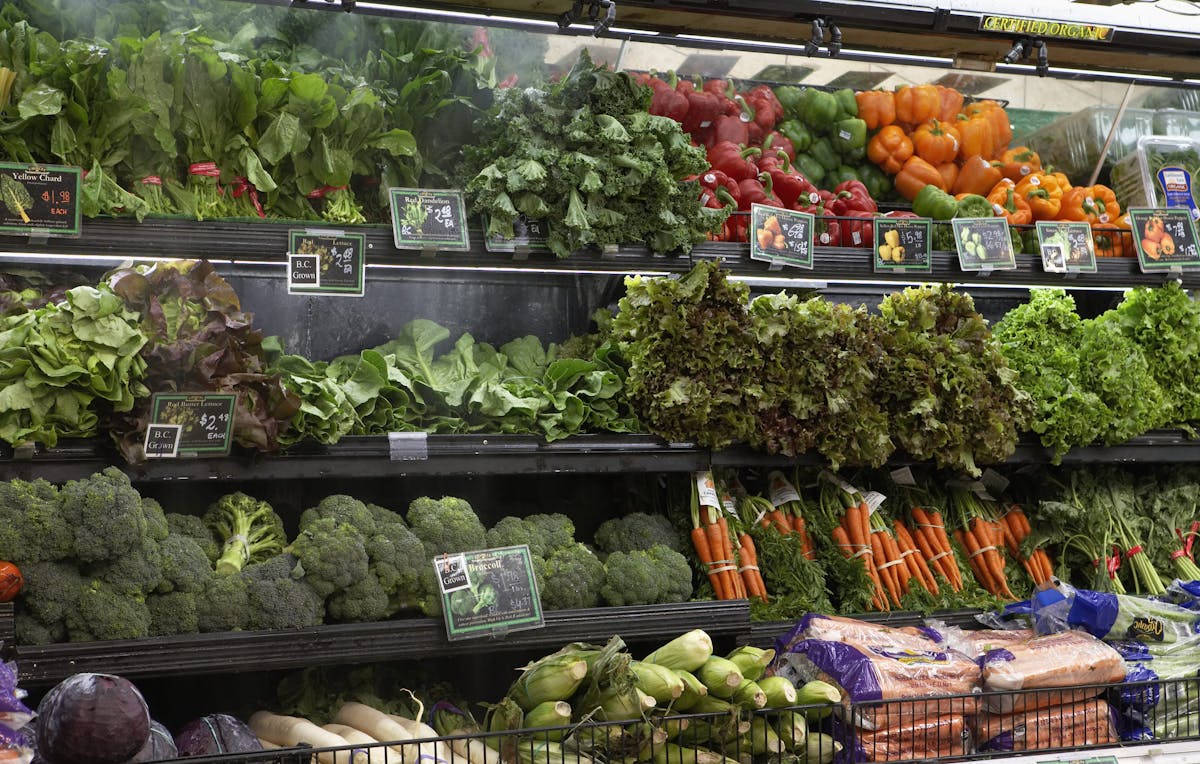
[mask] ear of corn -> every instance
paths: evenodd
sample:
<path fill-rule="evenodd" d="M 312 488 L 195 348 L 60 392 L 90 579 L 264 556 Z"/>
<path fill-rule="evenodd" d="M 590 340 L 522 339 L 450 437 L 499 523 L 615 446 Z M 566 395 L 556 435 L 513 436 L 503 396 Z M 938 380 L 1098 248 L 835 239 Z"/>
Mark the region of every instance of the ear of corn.
<path fill-rule="evenodd" d="M 744 678 L 754 681 L 757 681 L 762 678 L 766 668 L 774 658 L 776 652 L 772 649 L 762 649 L 751 646 L 740 646 L 726 657 L 738 667 Z"/>
<path fill-rule="evenodd" d="M 842 750 L 843 746 L 829 735 L 824 733 L 810 733 L 807 737 L 804 747 L 796 752 L 799 764 L 831 764 L 836 754 Z"/>
<path fill-rule="evenodd" d="M 620 690 L 612 690 L 601 693 L 598 714 L 598 718 L 608 721 L 619 721 L 643 718 L 646 713 L 656 705 L 655 699 L 636 687 Z"/>
<path fill-rule="evenodd" d="M 547 701 L 540 704 L 524 715 L 523 725 L 524 729 L 533 729 L 545 727 L 560 727 L 570 724 L 572 711 L 570 704 L 564 701 Z M 539 740 L 548 740 L 557 741 L 562 739 L 566 731 L 565 729 L 555 729 L 537 733 L 533 736 Z"/>
<path fill-rule="evenodd" d="M 708 688 L 692 673 L 678 669 L 676 673 L 684 684 L 684 689 L 679 698 L 675 700 L 673 707 L 679 711 L 688 711 L 693 710 L 697 702 L 703 697 L 708 696 Z"/>
<path fill-rule="evenodd" d="M 775 720 L 775 728 L 786 749 L 790 751 L 794 751 L 805 746 L 807 737 L 808 726 L 804 715 L 798 712 L 784 711 Z"/>
<path fill-rule="evenodd" d="M 656 722 L 656 729 L 661 730 L 664 734 L 664 741 L 673 741 L 677 740 L 687 732 L 691 723 L 688 718 L 671 717 L 660 720 Z"/>
<path fill-rule="evenodd" d="M 657 664 L 635 661 L 630 666 L 636 677 L 636 686 L 660 704 L 667 704 L 681 696 L 685 688 L 684 680 L 673 670 Z"/>
<path fill-rule="evenodd" d="M 725 760 L 724 756 L 709 750 L 692 747 L 685 747 L 669 743 L 656 747 L 653 757 L 654 764 L 723 764 Z"/>
<path fill-rule="evenodd" d="M 548 656 L 527 667 L 509 690 L 509 695 L 524 711 L 530 711 L 541 703 L 568 699 L 578 690 L 587 674 L 587 663 L 574 655 L 565 654 Z"/>
<path fill-rule="evenodd" d="M 520 764 L 596 764 L 595 760 L 591 758 L 566 749 L 560 743 L 549 741 L 538 741 L 530 740 L 521 743 L 517 747 L 518 757 Z"/>
<path fill-rule="evenodd" d="M 723 699 L 731 698 L 741 684 L 744 678 L 736 664 L 727 659 L 716 656 L 710 656 L 696 672 L 697 677 L 708 689 L 710 694 Z"/>
<path fill-rule="evenodd" d="M 738 705 L 751 710 L 762 708 L 767 704 L 767 697 L 765 693 L 757 683 L 747 679 L 742 682 L 736 690 L 731 700 Z"/>
<path fill-rule="evenodd" d="M 489 707 L 488 713 L 486 718 L 487 730 L 492 733 L 501 733 L 520 729 L 523 723 L 523 712 L 519 705 L 513 699 L 506 697 L 496 704 Z"/>
<path fill-rule="evenodd" d="M 711 694 L 709 694 L 698 699 L 694 706 L 690 709 L 690 713 L 703 714 L 712 714 L 721 713 L 735 715 L 738 713 L 739 708 L 726 700 L 718 698 Z"/>
<path fill-rule="evenodd" d="M 782 676 L 773 676 L 764 678 L 758 681 L 758 685 L 766 695 L 766 708 L 783 708 L 796 705 L 798 701 L 798 693 L 791 681 Z"/>
<path fill-rule="evenodd" d="M 755 715 L 751 720 L 746 749 L 756 756 L 767 754 L 778 754 L 786 751 L 782 740 L 765 716 Z"/>
<path fill-rule="evenodd" d="M 702 630 L 697 629 L 686 633 L 667 643 L 644 658 L 645 662 L 661 665 L 672 669 L 696 672 L 713 653 L 713 643 L 708 634 Z"/>
<path fill-rule="evenodd" d="M 813 706 L 813 708 L 807 708 L 805 712 L 810 724 L 821 720 L 829 716 L 832 710 L 832 706 L 842 701 L 842 695 L 838 688 L 826 682 L 819 680 L 814 680 L 806 683 L 797 690 L 796 706 Z"/>

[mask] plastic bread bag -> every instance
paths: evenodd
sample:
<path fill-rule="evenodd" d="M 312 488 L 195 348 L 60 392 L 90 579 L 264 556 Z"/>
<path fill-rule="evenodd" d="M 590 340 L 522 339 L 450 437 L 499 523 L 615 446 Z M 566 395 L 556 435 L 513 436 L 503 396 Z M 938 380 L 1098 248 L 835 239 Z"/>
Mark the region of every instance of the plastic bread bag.
<path fill-rule="evenodd" d="M 1120 653 L 1110 646 L 1083 632 L 1070 631 L 1014 642 L 988 651 L 981 660 L 985 708 L 994 713 L 1009 713 L 1026 709 L 1072 702 L 1096 696 L 1104 692 L 1104 686 L 1124 680 L 1126 671 L 1125 662 Z"/>
<path fill-rule="evenodd" d="M 1048 634 L 1077 628 L 1085 631 L 1100 639 L 1129 639 L 1150 642 L 1171 643 L 1192 638 L 1200 629 L 1200 613 L 1175 604 L 1129 595 L 1119 595 L 1078 589 L 1058 580 L 1053 587 L 1045 588 L 1035 593 L 1033 600 L 1035 629 L 1039 634 Z"/>
<path fill-rule="evenodd" d="M 974 718 L 971 726 L 980 751 L 1034 751 L 1099 745 L 1116 742 L 1118 738 L 1114 712 L 1104 700 L 1097 698 L 1063 705 L 1057 705 L 1007 714 L 981 713 Z"/>
<path fill-rule="evenodd" d="M 33 711 L 22 702 L 28 694 L 18 686 L 16 664 L 9 662 L 0 663 L 0 727 L 12 731 L 20 730 L 28 724 L 33 717 Z"/>
<path fill-rule="evenodd" d="M 842 760 L 846 762 L 891 762 L 940 759 L 964 756 L 974 752 L 970 732 L 963 715 L 939 715 L 893 724 L 870 732 L 843 725 L 835 725 L 835 733 L 844 746 Z"/>
<path fill-rule="evenodd" d="M 812 679 L 821 679 L 839 687 L 843 694 L 843 712 L 854 725 L 870 730 L 884 728 L 908 719 L 971 712 L 974 707 L 974 693 L 978 693 L 980 672 L 973 660 L 942 645 L 942 636 L 935 631 L 916 628 L 896 629 L 846 618 L 808 615 L 792 631 L 777 642 L 777 652 L 771 671 L 801 684 Z"/>

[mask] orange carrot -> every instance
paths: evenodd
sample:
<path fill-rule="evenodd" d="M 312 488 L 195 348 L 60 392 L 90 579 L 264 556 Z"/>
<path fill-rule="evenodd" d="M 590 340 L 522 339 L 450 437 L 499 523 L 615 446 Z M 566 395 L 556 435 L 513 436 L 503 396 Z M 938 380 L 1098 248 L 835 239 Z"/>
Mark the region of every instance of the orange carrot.
<path fill-rule="evenodd" d="M 1008 585 L 1004 559 L 999 546 L 1002 542 L 996 524 L 976 517 L 976 536 L 982 544 L 984 563 L 990 566 L 990 570 L 999 590 L 999 595 L 1009 599 L 1016 599 Z"/>
<path fill-rule="evenodd" d="M 799 534 L 802 553 L 805 558 L 811 560 L 815 559 L 815 555 L 810 535 L 808 535 L 805 518 L 798 514 L 792 518 L 794 530 Z"/>
<path fill-rule="evenodd" d="M 1000 529 L 1006 548 L 1012 557 L 1016 558 L 1020 557 L 1019 540 L 1020 529 L 1014 528 L 1014 524 L 1019 521 L 1007 514 L 1002 516 L 999 521 Z"/>
<path fill-rule="evenodd" d="M 732 579 L 729 575 L 729 570 L 735 563 L 725 556 L 724 547 L 719 524 L 713 522 L 704 526 L 710 550 L 713 552 L 712 566 L 721 578 L 723 595 L 720 599 L 737 599 L 737 588 L 732 585 Z"/>
<path fill-rule="evenodd" d="M 772 524 L 781 535 L 790 535 L 793 530 L 786 514 L 780 508 L 776 507 L 772 512 L 768 513 L 768 517 L 770 517 Z"/>
<path fill-rule="evenodd" d="M 850 558 L 854 555 L 854 550 L 845 528 L 839 525 L 834 527 L 830 534 L 845 558 Z"/>
<path fill-rule="evenodd" d="M 880 537 L 883 532 L 877 532 L 869 536 L 877 574 L 882 581 L 892 601 L 898 605 L 900 598 L 900 592 L 894 569 L 882 567 L 887 561 L 886 551 L 883 546 L 883 542 Z"/>
<path fill-rule="evenodd" d="M 943 551 L 948 552 L 953 552 L 942 516 L 940 512 L 935 510 L 929 513 L 928 516 L 935 534 L 938 538 Z M 961 572 L 958 570 L 957 561 L 952 553 L 946 558 L 948 561 L 948 567 L 955 578 L 959 590 L 961 590 L 963 583 Z"/>
<path fill-rule="evenodd" d="M 719 600 L 726 599 L 723 592 L 721 575 L 713 572 L 713 559 L 709 544 L 704 527 L 697 526 L 691 530 L 691 539 L 699 561 L 703 565 L 708 578 L 713 588 L 715 597 Z"/>
<path fill-rule="evenodd" d="M 912 535 L 902 521 L 894 520 L 893 527 L 902 552 L 907 554 L 910 571 L 922 584 L 929 593 L 935 596 L 939 595 L 939 588 L 926 562 L 923 551 L 919 548 Z"/>
<path fill-rule="evenodd" d="M 956 574 L 953 555 L 947 544 L 943 546 L 943 541 L 937 531 L 931 518 L 927 512 L 919 507 L 912 507 L 912 514 L 917 524 L 916 531 L 925 541 L 929 548 L 926 552 L 929 564 L 936 566 L 943 577 L 951 586 L 954 591 L 961 591 L 961 582 Z"/>
<path fill-rule="evenodd" d="M 987 592 L 996 595 L 999 588 L 992 581 L 990 572 L 980 559 L 979 547 L 976 538 L 968 531 L 954 530 L 956 540 L 962 545 L 967 552 L 968 563 L 978 582 Z"/>
<path fill-rule="evenodd" d="M 733 587 L 738 599 L 744 599 L 747 595 L 740 576 L 737 571 L 737 564 L 728 527 L 727 521 L 724 514 L 718 515 L 717 524 L 719 528 L 725 554 L 725 559 L 731 560 L 732 569 L 729 573 L 729 577 L 733 583 Z"/>

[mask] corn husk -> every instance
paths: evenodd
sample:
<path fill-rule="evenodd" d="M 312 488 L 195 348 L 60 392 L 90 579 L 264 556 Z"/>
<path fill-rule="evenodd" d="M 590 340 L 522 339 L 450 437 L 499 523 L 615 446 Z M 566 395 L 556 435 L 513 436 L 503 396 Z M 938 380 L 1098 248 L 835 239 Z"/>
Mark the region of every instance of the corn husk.
<path fill-rule="evenodd" d="M 668 704 L 680 697 L 685 689 L 684 680 L 673 670 L 660 665 L 638 661 L 633 661 L 630 667 L 634 674 L 636 686 L 648 695 L 654 698 L 657 703 Z"/>
<path fill-rule="evenodd" d="M 784 743 L 766 717 L 762 715 L 755 715 L 751 720 L 751 727 L 749 733 L 746 747 L 754 756 L 783 753 L 786 749 Z"/>
<path fill-rule="evenodd" d="M 763 677 L 766 668 L 775 657 L 775 649 L 764 649 L 746 645 L 739 647 L 725 657 L 738 667 L 745 679 L 756 681 Z"/>
<path fill-rule="evenodd" d="M 781 676 L 764 677 L 756 683 L 766 696 L 766 708 L 784 708 L 796 705 L 798 701 L 798 693 L 793 683 L 785 677 Z"/>
<path fill-rule="evenodd" d="M 804 746 L 796 751 L 799 764 L 832 764 L 835 756 L 842 750 L 843 746 L 829 735 L 824 733 L 809 733 Z"/>
<path fill-rule="evenodd" d="M 697 629 L 686 633 L 669 642 L 645 657 L 644 661 L 677 670 L 682 670 L 695 673 L 713 653 L 713 643 L 708 634 L 702 630 Z"/>
<path fill-rule="evenodd" d="M 731 715 L 692 719 L 687 735 L 682 739 L 688 743 L 710 742 L 718 745 L 733 741 L 748 733 L 750 729 L 750 722 L 740 718 L 735 714 Z"/>
<path fill-rule="evenodd" d="M 737 689 L 731 699 L 734 703 L 750 710 L 754 710 L 762 708 L 767 705 L 767 695 L 756 682 L 746 679 L 742 683 Z"/>
<path fill-rule="evenodd" d="M 588 663 L 572 653 L 549 655 L 526 667 L 520 676 L 510 688 L 508 695 L 526 712 L 547 701 L 568 700 L 579 688 L 588 674 Z"/>
<path fill-rule="evenodd" d="M 599 706 L 596 715 L 597 719 L 604 721 L 624 721 L 644 718 L 645 714 L 656 706 L 656 700 L 636 687 L 627 689 L 611 690 L 601 694 Z"/>
<path fill-rule="evenodd" d="M 597 755 L 610 764 L 621 762 L 648 761 L 651 757 L 653 747 L 666 743 L 667 733 L 648 722 L 637 722 L 623 725 L 590 725 L 578 727 L 564 742 L 564 747 L 570 750 L 576 750 L 588 755 Z"/>
<path fill-rule="evenodd" d="M 676 741 L 689 730 L 691 722 L 688 718 L 670 717 L 663 719 L 657 719 L 653 721 L 655 728 L 661 730 L 664 734 L 664 741 Z"/>
<path fill-rule="evenodd" d="M 794 751 L 799 747 L 804 746 L 807 740 L 808 726 L 805 716 L 801 713 L 792 711 L 784 711 L 773 720 L 776 731 L 784 746 L 789 751 Z"/>
<path fill-rule="evenodd" d="M 486 706 L 488 710 L 485 719 L 487 731 L 493 733 L 502 733 L 521 729 L 523 723 L 524 713 L 519 705 L 512 699 L 506 697 L 496 704 Z"/>
<path fill-rule="evenodd" d="M 691 672 L 677 670 L 676 673 L 685 685 L 681 696 L 674 701 L 673 708 L 679 711 L 692 711 L 701 698 L 708 695 L 708 688 Z"/>
<path fill-rule="evenodd" d="M 594 759 L 570 750 L 556 742 L 528 740 L 520 742 L 517 748 L 517 753 L 520 764 L 597 764 Z"/>
<path fill-rule="evenodd" d="M 523 729 L 533 729 L 547 727 L 558 728 L 532 734 L 535 739 L 558 741 L 562 739 L 567 730 L 562 728 L 571 722 L 572 710 L 570 704 L 564 701 L 545 701 L 524 715 Z"/>
<path fill-rule="evenodd" d="M 813 724 L 826 718 L 831 714 L 834 705 L 841 703 L 842 695 L 838 688 L 826 682 L 819 680 L 812 680 L 797 688 L 796 706 L 812 707 L 804 710 L 809 723 Z"/>
<path fill-rule="evenodd" d="M 711 655 L 695 673 L 697 677 L 709 690 L 709 694 L 724 699 L 731 698 L 744 679 L 737 665 L 727 659 Z"/>
<path fill-rule="evenodd" d="M 693 747 L 685 747 L 669 743 L 665 743 L 654 750 L 653 757 L 654 764 L 725 764 L 728 760 L 721 754 L 705 749 Z"/>

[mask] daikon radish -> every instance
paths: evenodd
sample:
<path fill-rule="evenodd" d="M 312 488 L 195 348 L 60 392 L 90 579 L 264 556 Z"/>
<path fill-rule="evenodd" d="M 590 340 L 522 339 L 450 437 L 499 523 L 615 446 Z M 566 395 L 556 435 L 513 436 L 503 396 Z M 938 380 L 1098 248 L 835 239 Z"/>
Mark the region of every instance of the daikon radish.
<path fill-rule="evenodd" d="M 322 728 L 341 737 L 351 746 L 356 746 L 351 752 L 349 759 L 350 764 L 369 764 L 373 761 L 380 763 L 385 762 L 387 758 L 386 747 L 369 735 L 357 729 L 341 724 L 325 724 Z M 339 754 L 339 764 L 347 759 Z"/>
<path fill-rule="evenodd" d="M 345 739 L 318 726 L 303 718 L 279 715 L 266 711 L 258 711 L 249 718 L 248 724 L 256 736 L 269 740 L 283 746 L 294 746 L 305 744 L 317 749 L 328 748 L 344 748 L 350 746 Z M 344 751 L 339 762 L 337 752 L 323 751 L 316 754 L 319 764 L 347 764 L 348 757 Z"/>
<path fill-rule="evenodd" d="M 403 744 L 398 746 L 393 746 L 393 750 L 399 750 L 401 764 L 417 764 L 422 757 L 418 746 L 405 744 L 414 739 L 408 729 L 383 712 L 362 703 L 348 702 L 341 707 L 333 719 L 334 723 L 346 725 L 359 730 L 382 742 Z"/>
<path fill-rule="evenodd" d="M 437 738 L 441 738 L 436 731 L 422 722 L 397 715 L 389 715 L 392 720 L 404 727 L 416 739 L 433 741 L 419 744 L 421 754 L 425 760 L 422 764 L 451 764 L 455 762 L 455 755 L 446 744 Z M 428 762 L 431 756 L 436 758 L 437 762 Z"/>

